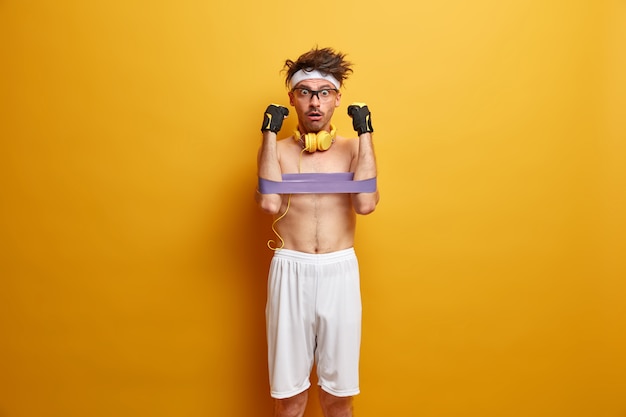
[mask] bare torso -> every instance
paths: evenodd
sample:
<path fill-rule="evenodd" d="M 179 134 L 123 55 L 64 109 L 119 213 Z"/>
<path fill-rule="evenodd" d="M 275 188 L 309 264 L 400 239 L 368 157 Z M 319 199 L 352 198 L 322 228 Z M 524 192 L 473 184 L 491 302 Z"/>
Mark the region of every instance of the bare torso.
<path fill-rule="evenodd" d="M 310 253 L 327 253 L 353 247 L 356 222 L 356 214 L 353 208 L 351 194 L 295 194 L 283 196 L 281 209 L 277 217 L 283 214 L 289 205 L 288 213 L 277 222 L 275 227 L 284 241 L 284 248 Z M 337 137 L 331 148 L 326 151 L 313 153 L 303 152 L 301 146 L 290 138 L 278 142 L 278 152 L 282 173 L 310 173 L 351 172 L 358 146 L 356 140 Z"/>

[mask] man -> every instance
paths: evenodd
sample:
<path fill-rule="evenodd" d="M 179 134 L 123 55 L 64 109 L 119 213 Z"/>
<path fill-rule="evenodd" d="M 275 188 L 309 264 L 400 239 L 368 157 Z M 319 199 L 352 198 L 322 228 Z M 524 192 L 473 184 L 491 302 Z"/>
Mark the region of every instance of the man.
<path fill-rule="evenodd" d="M 284 107 L 270 105 L 265 114 L 262 128 L 263 138 L 258 157 L 259 188 L 256 199 L 261 208 L 275 218 L 273 228 L 279 238 L 270 267 L 266 313 L 271 394 L 275 401 L 275 417 L 302 416 L 306 406 L 312 366 L 316 362 L 321 406 L 325 417 L 352 417 L 352 397 L 359 393 L 358 369 L 361 328 L 361 303 L 358 264 L 353 247 L 357 214 L 370 214 L 380 200 L 376 184 L 376 163 L 373 145 L 370 112 L 365 104 L 350 105 L 348 111 L 359 139 L 350 139 L 337 135 L 331 120 L 341 101 L 341 87 L 352 70 L 344 55 L 329 48 L 315 48 L 299 57 L 296 61 L 286 60 L 285 65 L 289 102 L 298 116 L 297 131 L 285 140 L 277 141 L 277 133 L 289 111 Z"/>

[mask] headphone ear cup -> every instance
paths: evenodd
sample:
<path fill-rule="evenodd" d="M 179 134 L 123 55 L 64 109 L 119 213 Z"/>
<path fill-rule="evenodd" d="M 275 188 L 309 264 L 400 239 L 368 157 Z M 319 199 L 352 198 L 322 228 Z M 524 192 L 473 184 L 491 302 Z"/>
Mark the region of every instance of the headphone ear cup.
<path fill-rule="evenodd" d="M 311 153 L 318 151 L 323 151 L 328 150 L 331 146 L 335 138 L 336 134 L 336 130 L 335 126 L 331 125 L 331 132 L 321 131 L 317 133 L 308 133 L 303 135 L 296 129 L 293 136 L 294 140 L 297 142 L 301 140 L 303 141 L 305 150 Z"/>
<path fill-rule="evenodd" d="M 318 146 L 317 141 L 317 135 L 314 133 L 308 133 L 304 135 L 305 144 L 305 148 L 308 152 L 312 153 L 317 151 Z"/>
<path fill-rule="evenodd" d="M 333 139 L 333 135 L 325 131 L 320 131 L 317 135 L 317 147 L 320 151 L 324 151 L 329 149 L 332 144 Z"/>

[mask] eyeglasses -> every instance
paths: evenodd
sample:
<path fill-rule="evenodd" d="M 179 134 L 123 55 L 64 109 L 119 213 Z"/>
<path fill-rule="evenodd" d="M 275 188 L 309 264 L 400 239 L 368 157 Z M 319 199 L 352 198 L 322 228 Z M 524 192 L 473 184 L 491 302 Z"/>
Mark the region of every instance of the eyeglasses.
<path fill-rule="evenodd" d="M 317 97 L 321 101 L 328 101 L 334 99 L 338 93 L 338 89 L 332 89 L 328 88 L 320 90 L 314 90 L 303 88 L 298 87 L 293 89 L 292 92 L 296 98 L 303 100 L 309 100 L 313 97 Z"/>

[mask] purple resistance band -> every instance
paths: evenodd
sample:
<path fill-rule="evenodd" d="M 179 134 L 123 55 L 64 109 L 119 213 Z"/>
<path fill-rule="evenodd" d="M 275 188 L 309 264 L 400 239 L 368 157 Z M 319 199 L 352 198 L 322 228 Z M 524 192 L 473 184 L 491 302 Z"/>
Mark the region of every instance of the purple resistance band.
<path fill-rule="evenodd" d="M 282 174 L 282 181 L 273 181 L 261 178 L 258 179 L 258 189 L 261 194 L 301 194 L 332 193 L 368 193 L 375 192 L 377 188 L 376 177 L 370 179 L 353 181 L 354 173 L 348 172 L 344 173 L 316 173 Z"/>

